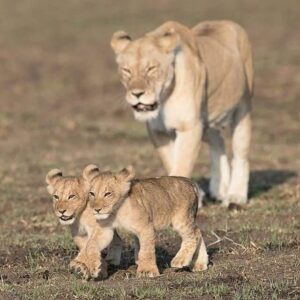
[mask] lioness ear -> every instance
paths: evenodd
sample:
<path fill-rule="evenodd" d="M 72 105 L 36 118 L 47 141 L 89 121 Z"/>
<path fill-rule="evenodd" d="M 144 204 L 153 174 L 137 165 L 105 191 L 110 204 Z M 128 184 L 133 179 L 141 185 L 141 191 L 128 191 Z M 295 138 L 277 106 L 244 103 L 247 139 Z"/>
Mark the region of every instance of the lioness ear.
<path fill-rule="evenodd" d="M 100 173 L 99 167 L 97 165 L 91 164 L 87 166 L 83 171 L 83 179 L 86 181 L 90 181 L 96 176 Z"/>
<path fill-rule="evenodd" d="M 127 167 L 123 169 L 118 173 L 117 177 L 122 180 L 129 181 L 130 181 L 134 178 L 135 174 L 135 172 L 132 166 L 127 166 Z"/>
<path fill-rule="evenodd" d="M 164 51 L 168 53 L 174 51 L 179 45 L 180 39 L 178 34 L 174 28 L 175 27 L 164 28 L 162 28 L 166 26 L 163 26 L 152 32 L 147 35 L 153 37 L 157 39 L 158 44 Z"/>
<path fill-rule="evenodd" d="M 47 189 L 50 194 L 54 193 L 53 192 L 53 186 L 56 182 L 57 180 L 63 176 L 62 171 L 58 169 L 53 169 L 49 171 L 46 176 Z"/>
<path fill-rule="evenodd" d="M 115 54 L 119 54 L 120 52 L 124 50 L 131 41 L 131 37 L 124 31 L 118 31 L 114 33 L 111 39 L 111 46 L 115 53 Z"/>
<path fill-rule="evenodd" d="M 170 52 L 174 50 L 178 47 L 179 43 L 179 36 L 176 32 L 174 28 L 171 28 L 164 32 L 162 36 L 158 38 L 158 42 L 161 48 L 165 50 L 166 52 Z"/>

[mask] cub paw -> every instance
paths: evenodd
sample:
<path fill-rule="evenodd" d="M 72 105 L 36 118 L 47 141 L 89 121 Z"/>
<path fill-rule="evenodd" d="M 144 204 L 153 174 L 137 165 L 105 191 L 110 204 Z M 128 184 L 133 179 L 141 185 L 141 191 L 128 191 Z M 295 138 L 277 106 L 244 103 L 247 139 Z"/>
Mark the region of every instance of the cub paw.
<path fill-rule="evenodd" d="M 99 262 L 95 264 L 90 269 L 90 273 L 92 278 L 97 279 L 104 279 L 108 277 L 107 268 L 107 264 L 103 259 L 102 262 Z"/>
<path fill-rule="evenodd" d="M 77 260 L 72 260 L 70 264 L 70 269 L 71 273 L 72 273 L 76 276 L 85 280 L 89 280 L 91 277 L 90 273 L 87 266 L 84 263 Z"/>
<path fill-rule="evenodd" d="M 185 257 L 180 256 L 176 256 L 172 259 L 171 263 L 171 267 L 174 268 L 183 268 L 189 266 L 189 262 L 187 262 Z"/>
<path fill-rule="evenodd" d="M 138 266 L 137 271 L 137 277 L 140 278 L 145 277 L 149 277 L 151 278 L 159 276 L 160 274 L 158 269 L 157 266 L 149 267 Z"/>

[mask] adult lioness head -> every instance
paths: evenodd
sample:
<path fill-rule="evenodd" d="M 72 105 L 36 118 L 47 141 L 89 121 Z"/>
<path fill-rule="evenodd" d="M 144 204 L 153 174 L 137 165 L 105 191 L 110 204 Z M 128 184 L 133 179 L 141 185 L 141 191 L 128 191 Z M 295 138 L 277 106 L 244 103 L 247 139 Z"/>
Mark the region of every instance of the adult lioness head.
<path fill-rule="evenodd" d="M 134 175 L 133 169 L 130 167 L 125 168 L 118 173 L 106 172 L 100 172 L 98 168 L 94 165 L 88 165 L 83 172 L 83 177 L 89 187 L 89 206 L 93 209 L 96 220 L 102 220 L 106 219 L 117 210 L 119 206 L 127 195 L 130 189 L 131 185 L 131 180 L 133 179 Z"/>
<path fill-rule="evenodd" d="M 173 82 L 174 76 L 174 60 L 175 52 L 179 44 L 179 37 L 170 23 L 161 28 L 160 30 L 149 33 L 141 38 L 132 40 L 128 34 L 120 30 L 114 34 L 111 41 L 111 45 L 116 55 L 116 60 L 118 64 L 121 80 L 127 92 L 126 97 L 127 102 L 131 105 L 136 119 L 144 121 L 156 117 L 158 113 L 161 102 Z"/>
<path fill-rule="evenodd" d="M 46 177 L 47 188 L 49 193 L 52 195 L 54 212 L 59 219 L 60 223 L 64 225 L 69 225 L 73 224 L 77 217 L 82 213 L 85 208 L 87 204 L 87 194 L 83 179 L 82 178 L 74 177 L 64 177 L 61 170 L 54 169 L 49 171 Z"/>

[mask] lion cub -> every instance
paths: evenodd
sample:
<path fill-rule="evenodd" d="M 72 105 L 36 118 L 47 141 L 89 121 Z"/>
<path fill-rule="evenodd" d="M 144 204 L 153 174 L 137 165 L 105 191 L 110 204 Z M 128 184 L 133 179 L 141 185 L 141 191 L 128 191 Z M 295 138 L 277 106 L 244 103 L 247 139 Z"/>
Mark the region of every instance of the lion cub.
<path fill-rule="evenodd" d="M 63 176 L 61 171 L 57 169 L 50 170 L 46 177 L 47 188 L 53 199 L 53 205 L 55 213 L 62 225 L 69 225 L 73 239 L 80 251 L 76 258 L 71 261 L 70 266 L 71 270 L 77 273 L 87 280 L 91 278 L 107 277 L 107 264 L 101 257 L 101 251 L 100 247 L 102 238 L 107 239 L 105 235 L 108 232 L 102 229 L 100 225 L 96 221 L 93 215 L 93 210 L 87 205 L 88 193 L 83 179 L 78 177 Z M 113 241 L 106 259 L 112 264 L 119 266 L 122 248 L 121 240 L 116 233 L 110 237 Z"/>
<path fill-rule="evenodd" d="M 89 204 L 92 209 L 95 216 L 101 226 L 106 226 L 111 229 L 120 227 L 134 234 L 136 238 L 136 261 L 138 266 L 137 271 L 138 276 L 147 276 L 152 277 L 160 275 L 156 262 L 155 251 L 155 230 L 162 229 L 170 225 L 179 233 L 182 239 L 181 248 L 171 262 L 171 266 L 175 268 L 181 268 L 189 265 L 193 271 L 199 271 L 207 269 L 208 259 L 205 244 L 195 220 L 197 214 L 199 193 L 196 185 L 189 179 L 182 177 L 168 177 L 152 178 L 140 180 L 133 180 L 134 174 L 132 167 L 125 168 L 118 173 L 105 172 L 101 173 L 96 165 L 88 165 L 83 172 L 83 177 L 90 185 L 89 200 Z M 103 248 L 111 241 L 104 241 Z"/>

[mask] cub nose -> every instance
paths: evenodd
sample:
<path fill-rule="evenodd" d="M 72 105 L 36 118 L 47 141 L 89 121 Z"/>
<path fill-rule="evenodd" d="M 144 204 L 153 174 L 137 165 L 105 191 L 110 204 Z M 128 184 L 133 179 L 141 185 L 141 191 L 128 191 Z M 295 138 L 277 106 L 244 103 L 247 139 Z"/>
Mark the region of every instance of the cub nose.
<path fill-rule="evenodd" d="M 140 98 L 145 92 L 146 91 L 139 90 L 135 90 L 131 92 L 133 96 L 137 97 L 135 98 Z"/>
<path fill-rule="evenodd" d="M 65 210 L 59 210 L 60 213 L 63 214 L 67 211 Z"/>
<path fill-rule="evenodd" d="M 97 209 L 94 210 L 98 213 L 101 211 L 101 208 Z"/>

